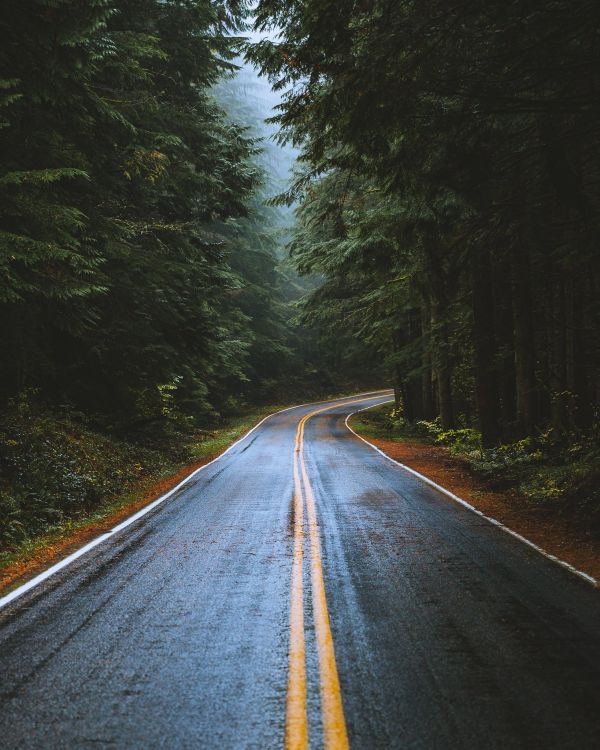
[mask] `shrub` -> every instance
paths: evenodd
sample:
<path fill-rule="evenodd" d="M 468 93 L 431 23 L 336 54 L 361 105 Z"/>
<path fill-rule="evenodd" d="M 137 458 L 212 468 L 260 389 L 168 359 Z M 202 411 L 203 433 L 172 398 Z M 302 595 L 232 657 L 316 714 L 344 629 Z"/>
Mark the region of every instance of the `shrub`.
<path fill-rule="evenodd" d="M 164 460 L 160 453 L 100 434 L 82 422 L 80 417 L 64 411 L 54 412 L 33 407 L 29 399 L 24 396 L 4 414 L 0 431 L 0 547 L 10 546 L 33 534 L 40 533 L 66 518 L 76 517 L 121 493 L 135 481 L 160 467 Z"/>

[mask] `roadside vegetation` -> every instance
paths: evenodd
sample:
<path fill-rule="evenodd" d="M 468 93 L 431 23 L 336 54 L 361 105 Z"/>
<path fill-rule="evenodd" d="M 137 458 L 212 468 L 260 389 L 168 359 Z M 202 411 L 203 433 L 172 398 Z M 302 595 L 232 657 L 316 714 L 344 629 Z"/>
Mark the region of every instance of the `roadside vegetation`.
<path fill-rule="evenodd" d="M 332 5 L 308 0 L 260 0 L 256 12 L 258 27 L 283 30 L 276 41 L 264 40 L 250 54 L 286 97 L 277 118 L 284 136 L 302 149 L 296 183 L 280 200 L 300 203 L 290 251 L 301 271 L 322 274 L 324 281 L 304 304 L 305 321 L 328 330 L 332 338 L 353 331 L 353 344 L 343 351 L 344 363 L 365 350 L 365 341 L 384 362 L 396 390 L 397 405 L 408 422 L 440 420 L 442 431 L 476 427 L 486 448 L 552 434 L 552 441 L 567 442 L 573 434 L 589 434 L 600 402 L 600 253 L 600 170 L 599 49 L 597 43 L 600 9 L 599 3 L 534 0 L 449 5 L 442 0 L 357 3 L 347 0 Z"/>
<path fill-rule="evenodd" d="M 591 0 L 521 0 L 449 5 L 442 0 L 341 2 L 306 0 L 4 0 L 0 19 L 0 549 L 10 549 L 68 519 L 78 519 L 131 488 L 195 459 L 208 433 L 262 405 L 316 399 L 330 393 L 393 384 L 397 406 L 389 428 L 442 444 L 495 485 L 516 488 L 528 501 L 558 505 L 567 513 L 597 517 L 600 389 L 600 57 L 600 4 Z M 236 76 L 237 66 L 252 63 L 281 99 L 269 127 L 251 102 L 257 76 Z M 276 128 L 280 143 L 299 154 L 292 181 L 273 142 L 263 140 Z M 250 23 L 259 42 L 244 38 Z"/>
<path fill-rule="evenodd" d="M 0 359 L 0 553 L 13 551 L 39 535 L 81 520 L 213 451 L 229 440 L 226 424 L 235 432 L 266 405 L 306 400 L 362 383 L 370 374 L 342 372 L 320 353 L 319 334 L 297 323 L 295 301 L 307 287 L 282 255 L 289 215 L 265 204 L 265 198 L 284 188 L 285 153 L 264 142 L 262 118 L 237 72 L 247 11 L 246 2 L 154 0 L 7 0 L 0 11 Z M 278 161 L 277 175 L 267 172 Z"/>
<path fill-rule="evenodd" d="M 223 417 L 208 430 L 190 431 L 169 423 L 142 438 L 128 439 L 100 432 L 81 415 L 73 414 L 71 410 L 48 411 L 23 398 L 4 418 L 0 431 L 1 476 L 0 495 L 0 569 L 20 561 L 33 560 L 48 548 L 74 535 L 83 534 L 122 513 L 127 515 L 163 493 L 192 470 L 218 455 L 265 416 L 282 407 L 275 405 L 240 409 L 235 416 Z"/>
<path fill-rule="evenodd" d="M 587 432 L 580 432 L 559 438 L 550 430 L 537 436 L 489 448 L 483 446 L 480 431 L 468 427 L 446 430 L 441 429 L 440 420 L 407 422 L 399 411 L 386 405 L 379 408 L 363 412 L 353 418 L 353 427 L 364 437 L 399 443 L 426 444 L 442 447 L 452 457 L 457 459 L 463 470 L 480 479 L 493 491 L 514 491 L 513 501 L 556 515 L 565 517 L 591 529 L 596 535 L 600 534 L 600 453 L 598 427 Z"/>
<path fill-rule="evenodd" d="M 369 360 L 384 362 L 396 395 L 395 426 L 446 446 L 481 475 L 500 485 L 515 487 L 532 502 L 553 504 L 568 513 L 597 514 L 600 392 L 600 154 L 599 3 L 528 0 L 448 5 L 444 0 L 339 2 L 334 5 L 311 0 L 259 0 L 256 11 L 257 28 L 282 32 L 252 47 L 250 56 L 285 96 L 276 120 L 286 138 L 302 150 L 295 182 L 279 200 L 299 204 L 289 251 L 301 272 L 321 275 L 323 281 L 303 302 L 303 320 L 327 333 L 344 366 L 369 351 Z"/>

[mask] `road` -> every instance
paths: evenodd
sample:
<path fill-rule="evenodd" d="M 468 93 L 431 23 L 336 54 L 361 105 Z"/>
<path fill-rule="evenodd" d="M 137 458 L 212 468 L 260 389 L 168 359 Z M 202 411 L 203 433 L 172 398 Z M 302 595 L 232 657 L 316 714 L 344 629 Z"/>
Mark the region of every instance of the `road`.
<path fill-rule="evenodd" d="M 273 416 L 148 515 L 102 543 L 0 611 L 0 747 L 5 748 L 278 748 L 283 747 L 372 748 L 545 748 L 600 748 L 600 600 L 598 590 L 388 461 L 349 432 L 343 422 L 349 412 L 387 399 L 381 395 L 299 407 Z"/>

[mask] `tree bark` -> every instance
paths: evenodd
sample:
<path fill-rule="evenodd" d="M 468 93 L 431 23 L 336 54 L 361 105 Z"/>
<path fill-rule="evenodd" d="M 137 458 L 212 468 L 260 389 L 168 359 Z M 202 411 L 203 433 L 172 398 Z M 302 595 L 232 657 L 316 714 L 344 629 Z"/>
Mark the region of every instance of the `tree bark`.
<path fill-rule="evenodd" d="M 536 421 L 535 345 L 531 297 L 531 274 L 529 250 L 514 248 L 511 254 L 513 318 L 514 326 L 516 404 L 517 431 L 520 436 L 532 434 Z"/>
<path fill-rule="evenodd" d="M 573 275 L 569 280 L 569 290 L 567 302 L 566 328 L 567 376 L 568 389 L 572 394 L 570 413 L 570 427 L 575 428 L 587 428 L 592 422 L 592 410 L 589 398 L 589 391 L 587 379 L 587 357 L 584 324 L 585 281 Z"/>
<path fill-rule="evenodd" d="M 473 339 L 475 356 L 476 396 L 483 445 L 487 447 L 497 445 L 501 440 L 500 419 L 500 404 L 496 363 L 496 349 L 494 329 L 493 289 L 491 279 L 491 268 L 489 252 L 483 248 L 477 248 L 472 255 L 472 297 L 473 319 Z"/>
<path fill-rule="evenodd" d="M 431 239 L 427 246 L 427 254 L 429 262 L 431 297 L 431 355 L 432 363 L 435 374 L 438 407 L 441 425 L 444 430 L 451 429 L 455 426 L 455 419 L 452 386 L 452 370 L 450 354 L 450 327 L 448 321 L 448 297 L 446 287 L 446 281 L 439 250 L 435 240 Z"/>
<path fill-rule="evenodd" d="M 434 414 L 431 347 L 431 313 L 430 304 L 428 299 L 424 299 L 421 309 L 421 335 L 423 344 L 422 363 L 422 375 L 421 379 L 422 393 L 422 406 L 424 419 L 429 420 L 433 418 Z"/>
<path fill-rule="evenodd" d="M 549 380 L 551 395 L 551 417 L 552 425 L 558 433 L 566 432 L 568 425 L 567 381 L 566 372 L 566 318 L 565 287 L 564 278 L 560 277 L 557 281 L 553 297 L 552 311 L 553 315 L 553 324 L 551 328 L 551 352 Z"/>
<path fill-rule="evenodd" d="M 434 365 L 436 377 L 438 406 L 441 425 L 444 430 L 452 429 L 455 425 L 450 362 L 448 349 L 450 332 L 445 316 L 444 307 L 437 298 L 432 305 L 432 317 L 435 343 L 434 356 Z"/>
<path fill-rule="evenodd" d="M 514 347 L 514 337 L 511 282 L 510 273 L 510 263 L 508 257 L 504 257 L 497 262 L 497 270 L 493 279 L 495 307 L 495 323 L 496 341 L 498 348 L 497 356 L 500 371 L 498 376 L 501 405 L 501 423 L 502 439 L 508 443 L 515 437 L 516 409 L 516 381 Z"/>

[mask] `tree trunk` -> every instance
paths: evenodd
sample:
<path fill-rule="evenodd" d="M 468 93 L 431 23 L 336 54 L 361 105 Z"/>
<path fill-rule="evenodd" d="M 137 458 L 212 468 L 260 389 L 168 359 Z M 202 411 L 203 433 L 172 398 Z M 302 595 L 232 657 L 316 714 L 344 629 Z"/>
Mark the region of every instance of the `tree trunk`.
<path fill-rule="evenodd" d="M 495 307 L 495 323 L 496 341 L 498 348 L 497 356 L 500 367 L 499 378 L 499 386 L 501 405 L 501 428 L 503 441 L 509 442 L 514 438 L 516 418 L 516 403 L 514 337 L 512 301 L 512 294 L 510 274 L 510 264 L 507 258 L 502 258 L 499 262 L 493 279 Z"/>
<path fill-rule="evenodd" d="M 394 404 L 395 410 L 399 412 L 403 409 L 403 394 L 402 381 L 400 375 L 399 369 L 396 365 L 394 368 L 394 378 L 393 382 L 394 398 L 395 403 Z"/>
<path fill-rule="evenodd" d="M 585 340 L 584 319 L 585 281 L 573 275 L 569 280 L 566 317 L 567 323 L 566 352 L 568 389 L 572 394 L 570 413 L 570 427 L 575 428 L 583 428 L 588 427 L 592 420 L 592 411 L 588 393 L 586 344 Z"/>
<path fill-rule="evenodd" d="M 442 429 L 447 430 L 452 429 L 455 425 L 452 390 L 450 371 L 445 363 L 438 366 L 438 391 L 440 418 Z"/>
<path fill-rule="evenodd" d="M 423 344 L 422 363 L 422 378 L 421 376 L 423 418 L 429 420 L 433 418 L 434 414 L 432 371 L 431 342 L 431 312 L 429 300 L 424 299 L 421 309 L 421 335 Z"/>
<path fill-rule="evenodd" d="M 511 254 L 513 319 L 514 323 L 515 367 L 516 402 L 517 431 L 520 436 L 532 434 L 536 421 L 535 407 L 536 399 L 534 333 L 531 297 L 531 273 L 529 251 L 524 249 L 514 249 Z"/>
<path fill-rule="evenodd" d="M 494 331 L 494 310 L 490 258 L 487 250 L 480 248 L 474 251 L 472 259 L 472 295 L 473 317 L 473 339 L 475 356 L 476 396 L 483 445 L 487 447 L 497 445 L 501 439 L 500 420 L 500 404 L 496 365 L 496 349 Z"/>
<path fill-rule="evenodd" d="M 452 371 L 449 348 L 450 344 L 450 327 L 448 321 L 448 298 L 445 279 L 438 248 L 434 241 L 428 245 L 428 255 L 430 266 L 431 298 L 431 341 L 432 363 L 435 374 L 438 407 L 441 425 L 444 430 L 451 429 L 455 426 L 455 422 L 451 375 Z"/>
<path fill-rule="evenodd" d="M 568 406 L 566 394 L 567 390 L 566 361 L 566 318 L 565 287 L 564 278 L 560 277 L 557 281 L 553 299 L 552 311 L 553 315 L 553 323 L 551 329 L 551 352 L 549 382 L 551 394 L 551 419 L 554 429 L 559 433 L 564 433 L 568 426 Z"/>
<path fill-rule="evenodd" d="M 422 378 L 419 369 L 420 361 L 418 358 L 417 350 L 415 347 L 414 361 L 406 379 L 406 399 L 410 404 L 411 422 L 423 418 L 423 407 Z M 410 309 L 407 313 L 407 344 L 415 345 L 419 340 L 421 335 L 421 313 L 419 308 L 415 307 Z"/>
<path fill-rule="evenodd" d="M 438 299 L 432 303 L 432 318 L 435 344 L 434 355 L 434 365 L 436 378 L 438 407 L 442 429 L 446 430 L 451 429 L 455 426 L 451 377 L 451 370 L 448 350 L 449 328 L 444 316 L 445 311 Z"/>
<path fill-rule="evenodd" d="M 396 411 L 402 413 L 404 418 L 410 421 L 410 417 L 407 414 L 407 403 L 405 383 L 401 368 L 398 363 L 394 363 L 394 391 L 395 407 Z M 404 332 L 400 329 L 396 329 L 393 334 L 392 339 L 392 343 L 394 354 L 398 355 L 402 348 L 404 340 Z"/>

